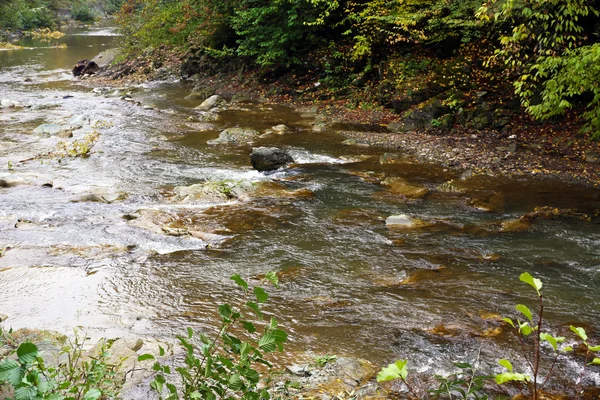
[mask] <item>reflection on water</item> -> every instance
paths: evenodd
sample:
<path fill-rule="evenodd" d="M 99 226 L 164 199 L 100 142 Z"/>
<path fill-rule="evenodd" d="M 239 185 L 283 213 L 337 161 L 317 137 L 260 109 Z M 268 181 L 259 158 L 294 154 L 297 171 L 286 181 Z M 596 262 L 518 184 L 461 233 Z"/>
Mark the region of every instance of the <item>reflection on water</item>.
<path fill-rule="evenodd" d="M 310 119 L 284 106 L 251 104 L 223 112 L 217 121 L 199 122 L 192 107 L 199 103 L 182 99 L 191 88 L 187 83 L 150 84 L 132 88 L 134 98 L 148 108 L 120 100 L 118 94 L 98 95 L 68 74 L 75 61 L 94 56 L 114 43 L 111 31 L 98 30 L 65 36 L 66 49 L 39 48 L 0 53 L 0 97 L 21 102 L 26 108 L 0 110 L 0 179 L 14 180 L 0 189 L 0 249 L 8 248 L 0 258 L 0 313 L 9 315 L 9 326 L 66 330 L 82 324 L 95 336 L 171 336 L 189 326 L 213 326 L 216 304 L 236 297 L 228 277 L 235 272 L 252 279 L 270 270 L 279 271 L 283 289 L 273 294 L 272 311 L 290 332 L 290 349 L 362 356 L 380 362 L 407 355 L 419 365 L 445 368 L 453 360 L 470 357 L 480 346 L 491 361 L 500 347 L 511 341 L 509 334 L 490 335 L 500 324 L 491 315 L 511 315 L 514 303 L 531 301 L 531 290 L 518 282 L 519 273 L 529 270 L 545 282 L 549 321 L 559 325 L 580 320 L 597 329 L 600 273 L 600 224 L 569 218 L 536 221 L 526 232 L 501 232 L 501 222 L 515 219 L 541 205 L 594 213 L 600 209 L 600 191 L 553 182 L 473 178 L 462 182 L 462 191 L 448 194 L 435 189 L 450 179 L 460 182 L 459 173 L 402 159 L 399 164 L 379 164 L 379 157 L 386 149 L 340 147 L 341 137 L 334 130 L 313 134 Z M 250 127 L 262 131 L 281 122 L 292 128 L 288 134 L 266 136 L 259 145 L 287 147 L 298 163 L 288 170 L 266 175 L 250 170 L 249 147 L 210 146 L 205 143 L 226 127 Z M 53 151 L 62 138 L 33 135 L 33 128 L 43 123 L 63 124 L 74 115 L 110 123 L 97 128 L 101 135 L 90 158 L 61 159 L 35 156 Z M 264 189 L 240 201 L 214 200 L 184 203 L 176 201 L 175 187 L 207 181 L 251 182 Z M 431 191 L 424 198 L 408 201 L 378 183 L 382 176 L 400 177 Z M 385 226 L 387 216 L 404 213 L 425 221 L 419 229 L 393 229 Z M 94 129 L 89 121 L 73 131 L 76 140 Z M 205 247 L 215 237 L 228 239 L 219 246 Z M 363 163 L 351 163 L 348 156 L 362 156 Z"/>

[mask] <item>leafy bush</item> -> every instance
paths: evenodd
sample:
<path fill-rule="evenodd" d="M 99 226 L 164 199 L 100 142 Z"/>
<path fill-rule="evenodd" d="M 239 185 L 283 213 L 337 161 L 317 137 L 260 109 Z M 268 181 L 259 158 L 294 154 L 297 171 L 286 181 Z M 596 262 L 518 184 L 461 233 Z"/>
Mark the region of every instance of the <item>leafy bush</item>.
<path fill-rule="evenodd" d="M 593 138 L 600 139 L 600 89 L 597 84 L 600 77 L 600 45 L 589 40 L 597 33 L 585 31 L 583 20 L 600 16 L 600 10 L 594 7 L 594 3 L 583 0 L 505 1 L 500 2 L 495 0 L 479 9 L 479 16 L 484 20 L 494 19 L 501 30 L 508 26 L 507 33 L 500 36 L 500 48 L 496 51 L 496 55 L 516 77 L 514 81 L 515 93 L 520 96 L 522 103 L 535 119 L 544 119 L 563 114 L 573 106 L 573 102 L 581 95 L 589 94 L 588 109 L 583 115 L 587 121 L 584 129 L 591 133 Z"/>
<path fill-rule="evenodd" d="M 79 0 L 72 5 L 71 10 L 71 14 L 74 19 L 78 21 L 87 22 L 94 21 L 96 17 L 96 13 L 92 7 L 84 0 Z"/>
<path fill-rule="evenodd" d="M 186 399 L 270 399 L 268 387 L 259 387 L 261 376 L 257 369 L 257 365 L 272 366 L 263 354 L 283 350 L 283 344 L 287 339 L 287 333 L 279 328 L 275 318 L 271 318 L 270 322 L 264 327 L 261 334 L 257 333 L 260 329 L 248 317 L 247 312 L 253 313 L 260 321 L 264 318 L 260 307 L 267 301 L 269 296 L 263 288 L 256 286 L 251 290 L 247 282 L 237 274 L 230 277 L 243 291 L 242 299 L 234 306 L 223 304 L 218 307 L 222 323 L 217 335 L 211 338 L 203 333 L 197 334 L 189 327 L 186 336 L 179 336 L 178 339 L 186 352 L 184 365 L 175 369 L 182 383 L 180 389 L 167 379 L 171 374 L 171 367 L 165 364 L 155 363 L 154 368 L 158 373 L 150 385 L 160 398 L 165 400 Z M 279 281 L 274 273 L 268 273 L 265 278 L 277 287 Z M 154 359 L 152 355 L 146 354 L 139 357 L 140 361 Z M 246 332 L 241 334 L 233 332 Z"/>
<path fill-rule="evenodd" d="M 7 384 L 14 390 L 14 400 L 31 400 L 36 399 L 59 400 L 96 400 L 114 398 L 118 393 L 124 381 L 117 376 L 118 365 L 109 364 L 111 342 L 103 346 L 97 354 L 91 357 L 87 356 L 84 347 L 87 338 L 76 332 L 74 341 L 67 342 L 62 350 L 60 359 L 67 360 L 55 366 L 47 366 L 39 355 L 37 346 L 30 342 L 21 343 L 16 350 L 16 359 L 6 357 L 0 361 L 0 386 Z"/>

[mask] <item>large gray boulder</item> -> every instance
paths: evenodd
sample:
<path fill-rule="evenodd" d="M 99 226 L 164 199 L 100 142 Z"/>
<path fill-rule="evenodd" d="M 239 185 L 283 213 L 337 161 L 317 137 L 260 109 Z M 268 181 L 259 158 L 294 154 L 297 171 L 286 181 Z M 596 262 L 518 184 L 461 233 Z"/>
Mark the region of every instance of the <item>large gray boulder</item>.
<path fill-rule="evenodd" d="M 269 171 L 277 169 L 294 162 L 294 160 L 288 152 L 277 148 L 267 147 L 260 147 L 256 148 L 253 148 L 250 157 L 253 168 L 259 171 Z"/>

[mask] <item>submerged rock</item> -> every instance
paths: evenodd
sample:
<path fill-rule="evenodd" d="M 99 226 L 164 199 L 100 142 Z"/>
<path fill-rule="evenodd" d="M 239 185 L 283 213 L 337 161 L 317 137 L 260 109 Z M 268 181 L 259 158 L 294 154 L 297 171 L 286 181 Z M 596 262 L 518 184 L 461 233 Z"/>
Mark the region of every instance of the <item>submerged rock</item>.
<path fill-rule="evenodd" d="M 57 135 L 62 132 L 63 132 L 63 129 L 61 125 L 55 123 L 51 123 L 49 124 L 43 124 L 37 127 L 33 130 L 33 134 L 41 136 L 50 136 Z"/>
<path fill-rule="evenodd" d="M 250 158 L 253 168 L 259 171 L 269 171 L 278 169 L 286 165 L 294 162 L 294 160 L 287 151 L 272 147 L 260 147 L 256 148 L 253 148 Z"/>
<path fill-rule="evenodd" d="M 411 184 L 402 178 L 396 177 L 392 177 L 386 179 L 381 182 L 382 185 L 389 187 L 392 192 L 406 196 L 408 198 L 422 198 L 430 191 L 426 188 L 421 186 Z"/>
<path fill-rule="evenodd" d="M 406 214 L 399 214 L 397 215 L 393 215 L 387 218 L 385 222 L 387 226 L 392 228 L 411 229 L 422 227 L 428 225 L 425 221 L 410 216 Z"/>
<path fill-rule="evenodd" d="M 270 129 L 274 132 L 278 134 L 283 134 L 289 131 L 289 129 L 286 125 L 282 124 L 281 124 L 274 126 Z"/>
<path fill-rule="evenodd" d="M 253 129 L 247 128 L 228 128 L 220 133 L 219 138 L 206 142 L 209 144 L 247 144 L 252 142 L 260 136 L 259 132 Z"/>

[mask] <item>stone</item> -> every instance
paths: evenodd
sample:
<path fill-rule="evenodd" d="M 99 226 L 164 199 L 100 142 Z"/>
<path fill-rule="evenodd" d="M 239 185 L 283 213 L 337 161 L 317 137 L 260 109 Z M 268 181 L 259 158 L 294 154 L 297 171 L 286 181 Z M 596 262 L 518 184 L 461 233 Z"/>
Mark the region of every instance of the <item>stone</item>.
<path fill-rule="evenodd" d="M 361 154 L 363 155 L 343 155 L 339 157 L 339 159 L 348 164 L 355 163 L 359 163 L 366 162 L 371 160 L 376 156 L 365 154 Z"/>
<path fill-rule="evenodd" d="M 426 223 L 420 219 L 414 218 L 406 214 L 399 214 L 397 215 L 393 215 L 388 217 L 385 222 L 386 226 L 394 228 L 411 229 L 419 227 L 426 225 Z"/>
<path fill-rule="evenodd" d="M 206 90 L 207 91 L 195 91 L 184 97 L 185 100 L 199 100 L 204 101 L 214 94 L 210 91 Z"/>
<path fill-rule="evenodd" d="M 353 139 L 347 139 L 341 142 L 342 145 L 350 146 L 367 147 L 371 146 L 367 143 L 359 140 Z"/>
<path fill-rule="evenodd" d="M 518 233 L 526 231 L 530 229 L 531 225 L 531 221 L 525 221 L 521 219 L 514 220 L 510 220 L 502 222 L 500 232 L 505 233 Z"/>
<path fill-rule="evenodd" d="M 26 180 L 21 177 L 10 175 L 12 174 L 4 174 L 0 175 L 0 188 L 9 188 L 28 183 L 26 181 Z"/>
<path fill-rule="evenodd" d="M 0 101 L 0 105 L 4 108 L 22 108 L 23 106 L 22 104 L 17 101 L 7 99 L 3 99 Z"/>
<path fill-rule="evenodd" d="M 403 156 L 397 153 L 384 153 L 380 158 L 380 164 L 384 165 L 385 164 L 395 164 L 403 162 Z"/>
<path fill-rule="evenodd" d="M 450 108 L 444 105 L 438 99 L 433 99 L 420 104 L 415 108 L 405 113 L 400 121 L 393 122 L 388 125 L 388 129 L 395 133 L 409 132 L 414 130 L 432 128 L 432 121 L 437 119 L 447 114 L 451 111 Z"/>
<path fill-rule="evenodd" d="M 211 144 L 247 144 L 252 142 L 260 136 L 259 132 L 253 129 L 245 128 L 228 128 L 220 133 L 219 137 L 214 140 L 210 140 L 206 143 Z"/>
<path fill-rule="evenodd" d="M 287 151 L 271 147 L 260 147 L 256 148 L 253 148 L 250 158 L 253 168 L 259 171 L 269 171 L 278 169 L 286 165 L 294 162 L 294 160 Z"/>
<path fill-rule="evenodd" d="M 282 124 L 280 124 L 275 126 L 274 126 L 271 128 L 275 133 L 280 134 L 286 133 L 289 129 L 286 125 Z"/>
<path fill-rule="evenodd" d="M 194 108 L 197 110 L 204 111 L 208 111 L 220 105 L 225 103 L 225 101 L 221 96 L 217 95 L 213 95 L 205 100 L 198 106 Z"/>
<path fill-rule="evenodd" d="M 584 161 L 588 163 L 592 163 L 596 164 L 600 163 L 600 154 L 590 149 L 589 149 L 584 152 Z"/>
<path fill-rule="evenodd" d="M 390 187 L 390 190 L 394 193 L 400 194 L 405 196 L 408 198 L 422 198 L 430 191 L 426 188 L 421 186 L 411 184 L 402 178 L 396 177 L 392 177 L 386 179 L 381 182 L 382 185 Z"/>
<path fill-rule="evenodd" d="M 96 62 L 87 60 L 88 59 L 78 60 L 72 71 L 72 73 L 75 77 L 79 77 L 83 75 L 89 75 L 94 74 L 98 72 L 100 68 Z"/>
<path fill-rule="evenodd" d="M 33 134 L 38 135 L 43 137 L 47 137 L 59 134 L 63 131 L 63 129 L 61 125 L 53 123 L 49 124 L 43 124 L 39 126 L 34 129 Z"/>
<path fill-rule="evenodd" d="M 0 314 L 0 322 L 3 322 L 7 320 L 8 318 L 8 316 L 4 314 Z"/>

